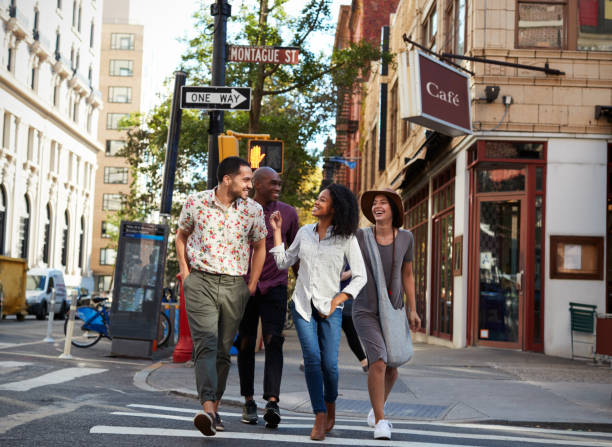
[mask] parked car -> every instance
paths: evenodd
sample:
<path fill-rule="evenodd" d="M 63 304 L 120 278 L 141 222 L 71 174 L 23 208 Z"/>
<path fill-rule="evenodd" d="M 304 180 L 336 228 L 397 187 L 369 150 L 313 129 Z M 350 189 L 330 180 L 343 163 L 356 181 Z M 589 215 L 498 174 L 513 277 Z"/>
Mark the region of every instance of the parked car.
<path fill-rule="evenodd" d="M 57 319 L 63 319 L 69 308 L 69 303 L 67 297 L 67 292 L 62 271 L 54 269 L 45 269 L 35 268 L 28 271 L 26 281 L 26 301 L 28 313 L 35 315 L 37 319 L 42 320 L 48 315 L 48 305 L 51 300 L 51 295 L 54 287 L 56 291 L 54 312 Z"/>

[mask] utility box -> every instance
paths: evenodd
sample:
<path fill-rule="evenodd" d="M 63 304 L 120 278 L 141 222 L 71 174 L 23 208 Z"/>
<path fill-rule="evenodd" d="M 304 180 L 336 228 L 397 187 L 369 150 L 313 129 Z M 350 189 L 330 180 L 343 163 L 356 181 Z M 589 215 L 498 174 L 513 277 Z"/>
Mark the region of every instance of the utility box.
<path fill-rule="evenodd" d="M 122 221 L 120 226 L 118 248 L 115 269 L 113 295 L 110 316 L 110 330 L 112 337 L 111 353 L 115 355 L 150 358 L 156 347 L 154 342 L 157 338 L 169 230 L 168 226 L 138 222 Z"/>
<path fill-rule="evenodd" d="M 26 278 L 27 264 L 25 259 L 0 256 L 0 284 L 1 316 L 10 315 L 16 315 L 18 320 L 23 320 L 27 312 L 26 297 Z"/>

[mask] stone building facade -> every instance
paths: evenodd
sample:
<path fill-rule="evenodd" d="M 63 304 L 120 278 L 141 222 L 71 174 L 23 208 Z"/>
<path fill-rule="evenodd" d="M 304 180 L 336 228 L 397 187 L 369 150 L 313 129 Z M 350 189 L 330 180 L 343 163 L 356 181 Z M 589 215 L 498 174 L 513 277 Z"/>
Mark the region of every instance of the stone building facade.
<path fill-rule="evenodd" d="M 0 158 L 0 255 L 25 258 L 29 267 L 41 266 L 61 269 L 65 273 L 67 285 L 91 287 L 90 255 L 93 206 L 94 176 L 97 164 L 96 157 L 102 148 L 97 139 L 97 124 L 102 102 L 98 86 L 101 10 L 101 1 L 35 0 L 0 0 L 0 115 L 1 121 Z"/>
<path fill-rule="evenodd" d="M 389 21 L 389 49 L 397 58 L 384 75 L 379 68 L 363 85 L 359 119 L 360 190 L 389 186 L 403 193 L 407 222 L 415 237 L 415 272 L 418 310 L 426 324 L 417 339 L 457 347 L 476 345 L 536 351 L 559 356 L 571 355 L 569 302 L 596 305 L 598 313 L 612 312 L 611 262 L 612 193 L 610 183 L 612 140 L 612 12 L 605 0 L 556 2 L 503 0 L 476 2 L 465 0 L 400 0 Z M 402 70 L 410 71 L 400 53 L 418 50 L 405 37 L 429 51 L 467 57 L 476 57 L 526 66 L 504 66 L 447 56 L 445 60 L 468 70 L 473 133 L 451 137 L 402 119 Z M 551 74 L 526 68 L 547 66 L 564 74 Z M 590 355 L 590 345 L 581 345 L 584 354 Z"/>

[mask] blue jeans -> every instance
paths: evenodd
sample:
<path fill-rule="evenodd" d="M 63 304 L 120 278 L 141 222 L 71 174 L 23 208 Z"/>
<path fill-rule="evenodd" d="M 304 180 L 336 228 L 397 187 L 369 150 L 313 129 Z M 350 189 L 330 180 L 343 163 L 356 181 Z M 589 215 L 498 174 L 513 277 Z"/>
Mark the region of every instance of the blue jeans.
<path fill-rule="evenodd" d="M 290 306 L 304 358 L 305 377 L 313 411 L 313 413 L 326 413 L 325 403 L 334 403 L 338 395 L 338 352 L 341 333 L 342 309 L 338 308 L 326 319 L 322 318 L 313 306 L 311 318 L 309 322 L 302 318 L 295 308 L 292 301 Z"/>

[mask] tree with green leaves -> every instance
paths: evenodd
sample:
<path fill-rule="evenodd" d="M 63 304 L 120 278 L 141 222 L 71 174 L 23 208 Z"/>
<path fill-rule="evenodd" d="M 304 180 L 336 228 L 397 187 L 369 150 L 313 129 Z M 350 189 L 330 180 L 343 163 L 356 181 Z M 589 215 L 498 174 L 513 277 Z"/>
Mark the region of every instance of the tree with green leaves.
<path fill-rule="evenodd" d="M 382 55 L 379 48 L 367 42 L 352 44 L 347 48 L 325 53 L 318 43 L 324 35 L 334 31 L 330 18 L 330 0 L 309 0 L 303 7 L 300 14 L 294 17 L 285 12 L 288 0 L 252 0 L 233 5 L 233 14 L 228 23 L 228 43 L 246 45 L 290 46 L 300 48 L 300 62 L 296 65 L 241 63 L 227 62 L 226 67 L 226 85 L 252 88 L 251 108 L 249 112 L 225 113 L 225 128 L 244 133 L 266 133 L 285 142 L 282 200 L 298 208 L 310 205 L 318 192 L 318 184 L 308 180 L 316 176 L 321 150 L 308 149 L 308 145 L 322 139 L 331 129 L 336 108 L 336 89 L 351 88 L 372 62 L 388 55 Z M 145 116 L 133 116 L 123 124 L 128 130 L 128 140 L 121 154 L 128 159 L 131 176 L 130 193 L 117 219 L 147 220 L 159 209 L 171 98 L 167 99 Z M 194 110 L 183 110 L 173 199 L 172 216 L 177 217 L 185 196 L 191 192 L 205 189 L 208 146 L 208 115 Z M 189 48 L 183 56 L 181 69 L 188 72 L 188 85 L 210 85 L 213 41 L 212 34 L 213 20 L 208 11 L 203 9 L 193 14 L 200 33 L 188 42 Z M 246 158 L 246 145 L 242 144 L 240 153 Z"/>

